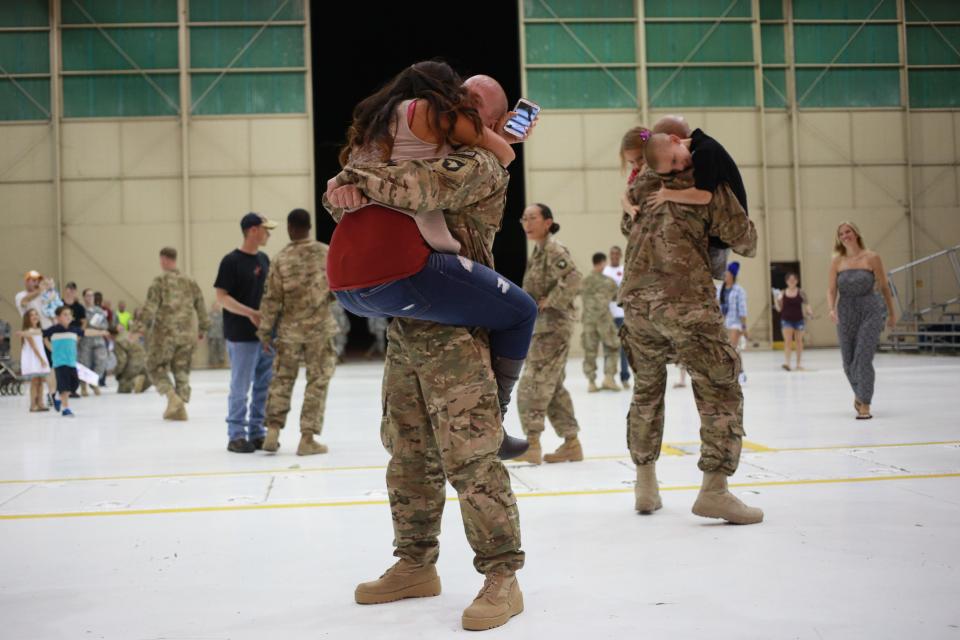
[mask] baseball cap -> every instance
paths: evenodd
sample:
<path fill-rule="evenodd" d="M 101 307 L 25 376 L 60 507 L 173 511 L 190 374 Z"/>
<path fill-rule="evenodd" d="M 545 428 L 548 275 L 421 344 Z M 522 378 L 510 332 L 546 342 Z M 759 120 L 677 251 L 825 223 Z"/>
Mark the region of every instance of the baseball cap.
<path fill-rule="evenodd" d="M 268 229 L 274 229 L 278 224 L 259 214 L 251 212 L 242 217 L 240 225 L 242 230 L 261 225 Z"/>
<path fill-rule="evenodd" d="M 29 270 L 31 271 L 26 272 L 24 276 L 24 280 L 38 279 L 42 279 L 42 275 L 38 271 L 34 270 Z"/>

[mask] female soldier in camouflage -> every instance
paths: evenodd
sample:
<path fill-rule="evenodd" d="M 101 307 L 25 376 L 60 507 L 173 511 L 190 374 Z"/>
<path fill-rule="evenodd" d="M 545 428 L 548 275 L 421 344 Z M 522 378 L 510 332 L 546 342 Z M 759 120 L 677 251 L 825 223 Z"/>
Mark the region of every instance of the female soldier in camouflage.
<path fill-rule="evenodd" d="M 518 389 L 518 406 L 522 428 L 529 442 L 529 450 L 516 460 L 540 464 L 543 459 L 547 462 L 580 461 L 584 457 L 577 435 L 579 430 L 569 392 L 564 388 L 565 369 L 575 316 L 574 300 L 579 291 L 582 276 L 575 266 L 567 248 L 553 238 L 561 227 L 554 221 L 552 211 L 546 205 L 537 203 L 526 208 L 521 219 L 527 237 L 536 243 L 523 280 L 523 288 L 537 301 L 539 310 L 532 341 Z M 542 457 L 540 436 L 545 427 L 545 417 L 549 417 L 555 431 L 566 440 L 557 451 Z"/>

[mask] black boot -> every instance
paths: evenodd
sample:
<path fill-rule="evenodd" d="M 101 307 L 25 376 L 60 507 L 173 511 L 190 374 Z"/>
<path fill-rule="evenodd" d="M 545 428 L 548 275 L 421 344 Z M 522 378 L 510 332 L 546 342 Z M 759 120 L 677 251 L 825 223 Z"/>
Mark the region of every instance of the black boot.
<path fill-rule="evenodd" d="M 509 405 L 512 391 L 519 378 L 524 361 L 496 356 L 492 359 L 492 367 L 498 387 L 498 399 L 501 412 L 501 420 L 505 415 Z M 509 460 L 524 454 L 530 446 L 527 440 L 510 436 L 503 427 L 503 439 L 497 456 L 503 460 Z"/>

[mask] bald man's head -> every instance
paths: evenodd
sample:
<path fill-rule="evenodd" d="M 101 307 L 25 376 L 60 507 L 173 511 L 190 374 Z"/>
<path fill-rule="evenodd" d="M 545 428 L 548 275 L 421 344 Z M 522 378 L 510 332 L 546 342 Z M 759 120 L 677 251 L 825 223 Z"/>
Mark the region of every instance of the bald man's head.
<path fill-rule="evenodd" d="M 508 104 L 506 95 L 501 85 L 492 77 L 484 75 L 474 75 L 465 80 L 464 85 L 475 98 L 478 111 L 484 125 L 490 128 L 494 128 L 499 120 L 508 110 Z"/>
<path fill-rule="evenodd" d="M 683 139 L 691 137 L 691 130 L 688 123 L 683 116 L 677 115 L 666 115 L 658 120 L 654 125 L 653 130 L 655 134 L 659 133 L 676 136 Z"/>

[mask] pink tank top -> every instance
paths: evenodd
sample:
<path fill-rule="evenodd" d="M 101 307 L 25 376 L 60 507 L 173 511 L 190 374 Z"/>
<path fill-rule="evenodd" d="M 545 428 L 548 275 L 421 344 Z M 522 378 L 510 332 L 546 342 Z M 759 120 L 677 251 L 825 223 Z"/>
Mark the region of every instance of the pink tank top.
<path fill-rule="evenodd" d="M 390 160 L 394 161 L 435 159 L 446 156 L 454 150 L 451 145 L 444 143 L 438 150 L 437 145 L 423 140 L 416 136 L 410 128 L 409 121 L 415 108 L 415 101 L 407 100 L 399 103 L 396 114 L 396 126 Z M 423 238 L 435 251 L 458 254 L 462 245 L 449 233 L 442 210 L 435 210 L 419 214 L 407 213 L 413 217 Z"/>

